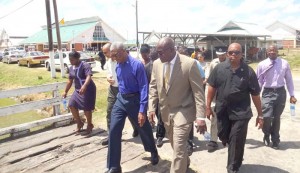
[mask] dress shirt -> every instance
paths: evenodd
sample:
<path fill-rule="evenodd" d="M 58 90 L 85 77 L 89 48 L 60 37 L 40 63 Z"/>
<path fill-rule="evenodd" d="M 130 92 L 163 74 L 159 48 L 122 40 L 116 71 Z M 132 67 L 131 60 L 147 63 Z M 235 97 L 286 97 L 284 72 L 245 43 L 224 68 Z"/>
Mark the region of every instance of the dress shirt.
<path fill-rule="evenodd" d="M 112 61 L 112 59 L 110 58 L 108 58 L 107 65 L 107 77 L 112 77 L 115 82 L 113 82 L 115 83 L 111 86 L 118 87 L 118 83 L 116 71 L 117 62 L 116 61 Z"/>
<path fill-rule="evenodd" d="M 140 95 L 140 105 L 139 112 L 145 113 L 147 109 L 148 97 L 148 82 L 144 66 L 141 61 L 132 57 L 133 56 L 129 55 L 128 56 L 126 61 L 122 63 L 118 63 L 116 68 L 116 72 L 119 85 L 119 93 L 122 94 L 139 93 Z"/>
<path fill-rule="evenodd" d="M 170 63 L 170 75 L 169 79 L 171 79 L 172 73 L 174 66 L 177 56 L 177 52 L 176 51 L 175 57 L 169 62 L 165 62 L 164 65 L 164 74 L 165 76 L 166 68 L 167 63 Z"/>
<path fill-rule="evenodd" d="M 195 60 L 197 64 L 198 68 L 200 72 L 201 77 L 204 78 L 205 78 L 205 73 L 199 61 L 197 60 Z"/>
<path fill-rule="evenodd" d="M 257 74 L 260 87 L 271 88 L 278 88 L 282 87 L 286 84 L 290 96 L 294 96 L 294 88 L 292 76 L 291 72 L 290 67 L 287 61 L 278 57 L 274 60 L 272 60 L 269 58 L 265 59 L 264 61 L 260 62 L 257 68 Z M 269 67 L 273 64 L 271 63 L 274 63 L 272 68 Z M 271 68 L 268 70 L 266 69 Z"/>

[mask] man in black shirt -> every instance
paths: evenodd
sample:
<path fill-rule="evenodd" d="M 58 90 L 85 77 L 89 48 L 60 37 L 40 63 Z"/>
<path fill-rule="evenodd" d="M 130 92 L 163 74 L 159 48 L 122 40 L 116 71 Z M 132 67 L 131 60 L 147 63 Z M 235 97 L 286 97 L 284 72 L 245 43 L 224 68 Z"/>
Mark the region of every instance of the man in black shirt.
<path fill-rule="evenodd" d="M 250 94 L 258 113 L 256 125 L 259 125 L 259 129 L 262 128 L 263 124 L 260 96 L 260 89 L 256 75 L 252 68 L 250 67 L 241 60 L 242 56 L 242 49 L 240 44 L 236 43 L 232 43 L 229 47 L 227 52 L 228 60 L 217 65 L 208 78 L 209 87 L 208 85 L 207 105 L 206 112 L 207 117 L 212 114 L 211 103 L 216 93 L 216 100 L 215 111 L 217 116 L 218 136 L 225 147 L 228 143 L 228 154 L 227 169 L 228 173 L 237 172 L 242 163 L 247 132 L 248 125 L 249 121 L 252 116 Z"/>

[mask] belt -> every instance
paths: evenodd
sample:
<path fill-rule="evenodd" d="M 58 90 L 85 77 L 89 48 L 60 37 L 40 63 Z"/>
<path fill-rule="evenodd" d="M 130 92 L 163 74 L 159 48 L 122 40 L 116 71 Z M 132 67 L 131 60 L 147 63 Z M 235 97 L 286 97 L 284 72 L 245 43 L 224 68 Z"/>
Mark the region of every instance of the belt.
<path fill-rule="evenodd" d="M 282 87 L 276 88 L 266 88 L 265 86 L 264 90 L 269 91 L 277 92 L 278 91 L 285 89 L 285 88 L 283 85 Z"/>
<path fill-rule="evenodd" d="M 135 92 L 137 93 L 133 93 L 121 94 L 123 98 L 124 97 L 133 97 L 139 95 L 139 92 Z"/>

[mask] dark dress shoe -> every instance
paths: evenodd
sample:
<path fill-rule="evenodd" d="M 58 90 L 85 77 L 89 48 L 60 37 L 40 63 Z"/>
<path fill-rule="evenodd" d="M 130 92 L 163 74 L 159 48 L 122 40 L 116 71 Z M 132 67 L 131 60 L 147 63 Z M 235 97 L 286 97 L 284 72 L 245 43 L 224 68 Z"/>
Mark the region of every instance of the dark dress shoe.
<path fill-rule="evenodd" d="M 218 145 L 215 141 L 211 141 L 207 144 L 208 152 L 210 153 L 216 151 L 218 149 Z"/>
<path fill-rule="evenodd" d="M 151 164 L 154 165 L 158 164 L 159 161 L 159 157 L 157 151 L 156 152 L 152 152 L 151 155 Z"/>
<path fill-rule="evenodd" d="M 272 148 L 277 149 L 279 149 L 279 143 L 277 142 L 273 142 Z"/>
<path fill-rule="evenodd" d="M 162 148 L 163 142 L 163 138 L 162 137 L 158 137 L 156 142 L 156 146 L 160 148 L 161 146 Z"/>
<path fill-rule="evenodd" d="M 138 135 L 138 130 L 134 130 L 132 134 L 132 137 L 137 137 Z"/>
<path fill-rule="evenodd" d="M 112 168 L 108 170 L 104 173 L 122 173 L 122 172 L 121 168 Z"/>
<path fill-rule="evenodd" d="M 265 146 L 269 146 L 270 144 L 270 140 L 268 136 L 264 136 L 263 141 L 263 142 Z"/>
<path fill-rule="evenodd" d="M 109 142 L 108 143 L 108 138 L 107 138 L 103 140 L 102 140 L 101 144 L 104 146 L 107 146 Z"/>
<path fill-rule="evenodd" d="M 193 153 L 193 144 L 192 140 L 188 140 L 187 150 L 188 152 L 188 156 L 191 156 Z"/>

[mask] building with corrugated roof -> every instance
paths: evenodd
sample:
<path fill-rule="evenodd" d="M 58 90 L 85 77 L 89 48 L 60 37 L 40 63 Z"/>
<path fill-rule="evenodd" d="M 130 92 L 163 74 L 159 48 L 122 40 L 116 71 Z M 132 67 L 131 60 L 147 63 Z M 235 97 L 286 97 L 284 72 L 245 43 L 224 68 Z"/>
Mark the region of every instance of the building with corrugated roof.
<path fill-rule="evenodd" d="M 70 21 L 65 21 L 64 24 L 60 24 L 60 31 L 62 47 L 63 50 L 75 50 L 79 51 L 90 50 L 100 50 L 103 44 L 110 42 L 116 42 L 114 41 L 124 42 L 126 41 L 124 37 L 117 32 L 100 18 L 96 16 L 93 17 L 78 19 Z M 42 26 L 42 30 L 29 37 L 20 43 L 20 44 L 24 46 L 26 50 L 33 50 L 31 49 L 47 52 L 49 47 L 48 46 L 48 41 L 47 26 Z M 54 23 L 52 31 L 53 36 L 54 50 L 58 49 L 57 48 L 57 41 L 55 24 Z"/>
<path fill-rule="evenodd" d="M 297 29 L 293 27 L 283 23 L 279 21 L 275 21 L 275 22 L 266 27 L 266 29 L 270 31 L 272 35 L 272 39 L 279 47 L 286 48 L 299 48 L 300 46 L 300 29 Z"/>

